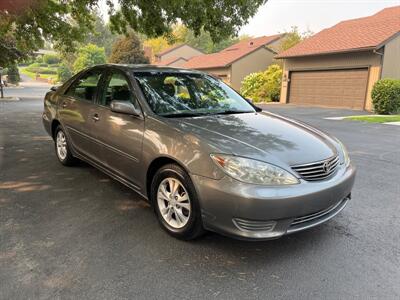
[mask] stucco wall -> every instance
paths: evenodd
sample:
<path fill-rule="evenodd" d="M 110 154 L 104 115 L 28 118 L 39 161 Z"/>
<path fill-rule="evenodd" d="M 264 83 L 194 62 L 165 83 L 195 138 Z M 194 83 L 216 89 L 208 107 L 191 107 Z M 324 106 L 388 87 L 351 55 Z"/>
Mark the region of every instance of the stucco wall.
<path fill-rule="evenodd" d="M 397 35 L 397 37 L 388 42 L 385 46 L 384 49 L 383 63 L 382 70 L 382 78 L 393 78 L 400 79 L 400 35 Z"/>
<path fill-rule="evenodd" d="M 240 91 L 241 83 L 245 76 L 249 75 L 250 73 L 262 71 L 266 70 L 268 66 L 272 64 L 273 62 L 274 53 L 262 47 L 261 48 L 243 57 L 231 65 L 232 70 L 231 72 L 232 76 L 231 81 L 231 86 L 238 91 Z"/>
<path fill-rule="evenodd" d="M 161 62 L 162 61 L 169 58 L 174 57 L 182 57 L 188 60 L 189 58 L 203 54 L 202 52 L 187 45 L 184 45 L 167 53 L 160 57 Z"/>
<path fill-rule="evenodd" d="M 231 69 L 230 67 L 226 67 L 224 68 L 217 68 L 203 69 L 199 69 L 200 71 L 205 72 L 211 74 L 220 78 L 225 82 L 229 84 L 231 84 Z"/>
<path fill-rule="evenodd" d="M 365 107 L 368 111 L 372 109 L 371 100 L 371 91 L 374 83 L 380 78 L 382 57 L 381 56 L 370 51 L 363 52 L 345 53 L 338 54 L 304 57 L 285 59 L 284 62 L 284 68 L 280 102 L 287 103 L 288 85 L 287 78 L 289 78 L 289 72 L 297 70 L 314 70 L 349 68 L 364 67 L 369 67 L 369 75 Z"/>

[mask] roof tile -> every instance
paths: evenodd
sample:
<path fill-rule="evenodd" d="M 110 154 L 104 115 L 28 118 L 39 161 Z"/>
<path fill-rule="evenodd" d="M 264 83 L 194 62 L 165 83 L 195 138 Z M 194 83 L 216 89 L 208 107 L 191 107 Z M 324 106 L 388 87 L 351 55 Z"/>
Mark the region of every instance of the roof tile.
<path fill-rule="evenodd" d="M 400 32 L 400 6 L 397 6 L 384 9 L 372 16 L 344 21 L 341 22 L 331 28 L 325 29 L 320 32 L 289 49 L 280 53 L 276 58 L 284 58 L 332 53 L 346 52 L 367 49 L 375 49 L 391 37 Z"/>
<path fill-rule="evenodd" d="M 244 40 L 237 43 L 217 53 L 208 54 L 192 57 L 182 66 L 186 68 L 201 69 L 223 67 L 229 65 L 233 62 L 240 58 L 261 47 L 269 44 L 283 36 L 283 34 L 279 34 L 271 36 L 264 36 L 248 40 Z"/>

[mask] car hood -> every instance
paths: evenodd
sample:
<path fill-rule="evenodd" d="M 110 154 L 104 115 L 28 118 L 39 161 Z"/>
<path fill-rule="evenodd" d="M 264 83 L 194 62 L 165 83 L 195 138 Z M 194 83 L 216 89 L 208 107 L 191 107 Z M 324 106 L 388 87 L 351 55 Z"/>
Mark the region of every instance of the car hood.
<path fill-rule="evenodd" d="M 186 133 L 192 133 L 221 153 L 230 154 L 276 163 L 282 162 L 288 165 L 293 165 L 313 162 L 323 160 L 336 154 L 337 152 L 333 139 L 319 131 L 307 125 L 273 114 L 264 113 L 249 113 L 225 115 L 213 115 L 190 118 L 170 119 L 177 126 Z"/>

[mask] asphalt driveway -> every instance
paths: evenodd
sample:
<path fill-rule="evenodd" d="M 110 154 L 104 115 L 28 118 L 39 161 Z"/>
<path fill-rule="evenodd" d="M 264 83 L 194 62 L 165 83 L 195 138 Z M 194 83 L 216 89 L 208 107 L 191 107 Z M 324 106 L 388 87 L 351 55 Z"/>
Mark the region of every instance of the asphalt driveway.
<path fill-rule="evenodd" d="M 37 87 L 27 87 L 23 89 L 8 90 L 9 95 L 20 95 L 21 102 L 0 102 L 0 299 L 55 298 L 93 299 L 171 298 L 272 299 L 276 298 L 295 299 L 372 299 L 400 299 L 400 128 L 395 126 L 367 124 L 355 122 L 324 120 L 328 116 L 339 116 L 358 112 L 276 105 L 267 106 L 268 110 L 304 121 L 335 135 L 348 146 L 353 161 L 359 169 L 352 200 L 344 211 L 331 221 L 317 228 L 269 242 L 246 242 L 233 240 L 211 233 L 194 242 L 184 242 L 171 238 L 160 228 L 148 204 L 133 192 L 95 169 L 83 163 L 76 167 L 66 168 L 57 162 L 52 142 L 43 130 L 40 118 L 43 105 L 40 98 L 45 90 Z"/>

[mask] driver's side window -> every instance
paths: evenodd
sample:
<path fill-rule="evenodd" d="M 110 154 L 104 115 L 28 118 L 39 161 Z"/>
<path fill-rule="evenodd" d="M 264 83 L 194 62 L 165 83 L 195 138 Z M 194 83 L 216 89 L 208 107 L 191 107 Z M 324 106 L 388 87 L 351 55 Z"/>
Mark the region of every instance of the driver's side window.
<path fill-rule="evenodd" d="M 121 73 L 117 72 L 109 73 L 104 89 L 103 94 L 100 100 L 100 104 L 109 107 L 111 102 L 114 100 L 123 101 L 128 101 L 132 103 L 136 106 L 135 100 L 131 91 L 128 83 L 128 79 Z"/>

